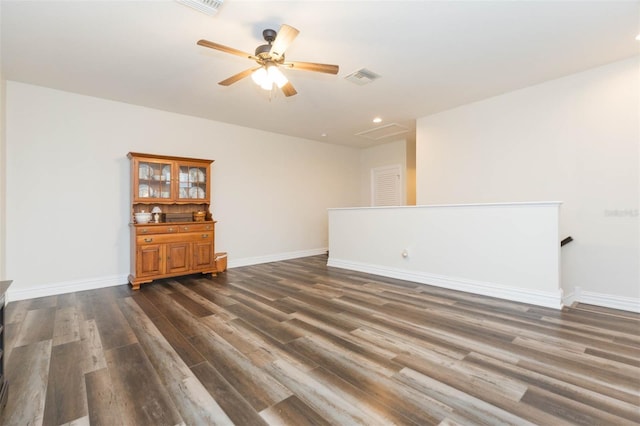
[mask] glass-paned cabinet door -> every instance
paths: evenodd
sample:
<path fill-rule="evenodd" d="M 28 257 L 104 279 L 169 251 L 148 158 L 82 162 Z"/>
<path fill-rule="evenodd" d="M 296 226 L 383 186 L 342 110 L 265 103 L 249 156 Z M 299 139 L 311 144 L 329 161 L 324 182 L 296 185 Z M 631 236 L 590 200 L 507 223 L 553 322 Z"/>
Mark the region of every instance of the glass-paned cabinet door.
<path fill-rule="evenodd" d="M 181 164 L 178 167 L 178 177 L 179 191 L 178 198 L 190 200 L 195 199 L 205 199 L 207 195 L 207 184 L 208 178 L 207 174 L 208 168 L 204 166 L 189 165 Z"/>
<path fill-rule="evenodd" d="M 137 193 L 137 198 L 142 199 L 171 199 L 171 163 L 167 162 L 138 161 L 137 166 L 137 180 L 138 184 Z"/>

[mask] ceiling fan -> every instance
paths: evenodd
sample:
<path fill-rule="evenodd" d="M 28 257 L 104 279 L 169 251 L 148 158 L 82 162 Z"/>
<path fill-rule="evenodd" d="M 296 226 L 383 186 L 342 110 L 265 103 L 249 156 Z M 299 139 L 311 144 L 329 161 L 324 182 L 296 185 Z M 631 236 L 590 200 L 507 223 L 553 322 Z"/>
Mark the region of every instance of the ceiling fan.
<path fill-rule="evenodd" d="M 207 40 L 199 40 L 196 44 L 202 46 L 254 60 L 260 66 L 247 69 L 219 82 L 220 85 L 228 86 L 250 75 L 256 83 L 266 90 L 272 90 L 274 85 L 281 89 L 287 97 L 297 94 L 296 90 L 280 70 L 280 67 L 333 74 L 337 74 L 340 68 L 336 65 L 322 64 L 318 63 L 286 61 L 284 53 L 300 32 L 295 28 L 283 23 L 278 32 L 269 28 L 263 31 L 263 38 L 268 43 L 256 47 L 254 55 Z"/>

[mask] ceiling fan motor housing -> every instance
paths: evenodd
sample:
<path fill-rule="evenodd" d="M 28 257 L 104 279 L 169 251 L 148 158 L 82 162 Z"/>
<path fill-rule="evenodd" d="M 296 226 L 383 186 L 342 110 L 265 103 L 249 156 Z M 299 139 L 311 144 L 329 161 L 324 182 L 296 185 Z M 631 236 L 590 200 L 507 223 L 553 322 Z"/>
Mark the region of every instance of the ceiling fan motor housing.
<path fill-rule="evenodd" d="M 260 58 L 265 59 L 269 58 L 272 45 L 268 44 L 264 44 L 266 45 L 261 45 L 256 48 L 255 51 L 255 56 Z"/>

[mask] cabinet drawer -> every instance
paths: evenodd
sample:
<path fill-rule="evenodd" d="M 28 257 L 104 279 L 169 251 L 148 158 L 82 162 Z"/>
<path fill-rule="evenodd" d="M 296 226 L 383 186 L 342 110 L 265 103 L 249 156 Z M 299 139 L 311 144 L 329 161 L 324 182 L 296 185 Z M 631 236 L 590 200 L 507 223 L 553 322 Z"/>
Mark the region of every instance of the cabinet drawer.
<path fill-rule="evenodd" d="M 213 231 L 214 227 L 213 222 L 208 223 L 200 223 L 196 224 L 196 223 L 178 224 L 179 232 L 183 233 L 190 232 L 198 232 Z"/>
<path fill-rule="evenodd" d="M 213 231 L 203 231 L 201 232 L 196 232 L 184 233 L 180 234 L 180 241 L 199 242 L 209 242 L 213 241 L 214 235 Z"/>
<path fill-rule="evenodd" d="M 209 241 L 213 241 L 214 235 L 213 231 L 204 231 L 202 232 L 181 233 L 167 234 L 162 234 L 140 235 L 136 236 L 136 241 L 137 245 L 161 244 L 164 243 L 192 242 Z"/>
<path fill-rule="evenodd" d="M 140 235 L 159 234 L 175 233 L 179 232 L 179 227 L 176 225 L 156 225 L 152 226 L 144 226 L 136 227 L 136 235 Z"/>
<path fill-rule="evenodd" d="M 177 233 L 173 234 L 158 234 L 144 235 L 140 235 L 136 237 L 136 241 L 137 245 L 161 244 L 165 243 L 180 242 L 184 241 L 184 237 L 180 237 Z"/>

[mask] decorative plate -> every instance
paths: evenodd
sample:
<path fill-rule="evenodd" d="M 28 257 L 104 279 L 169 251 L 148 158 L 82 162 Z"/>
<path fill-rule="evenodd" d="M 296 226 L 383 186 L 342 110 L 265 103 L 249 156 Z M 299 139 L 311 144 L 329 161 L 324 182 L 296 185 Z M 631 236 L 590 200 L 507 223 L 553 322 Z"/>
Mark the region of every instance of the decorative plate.
<path fill-rule="evenodd" d="M 162 180 L 170 180 L 171 174 L 171 170 L 170 165 L 167 165 L 162 168 L 161 177 L 162 175 Z"/>
<path fill-rule="evenodd" d="M 151 197 L 151 189 L 148 185 L 144 184 L 140 184 L 139 187 L 139 198 L 147 198 Z"/>
<path fill-rule="evenodd" d="M 189 189 L 189 198 L 201 198 L 199 199 L 205 198 L 205 190 L 199 187 L 193 187 Z"/>
<path fill-rule="evenodd" d="M 189 170 L 189 180 L 192 182 L 197 182 L 201 183 L 205 181 L 205 176 L 202 170 L 198 168 L 193 168 Z"/>
<path fill-rule="evenodd" d="M 152 174 L 152 170 L 148 164 L 139 164 L 139 179 L 143 179 L 148 180 Z"/>

